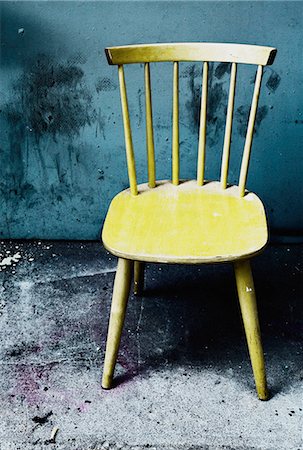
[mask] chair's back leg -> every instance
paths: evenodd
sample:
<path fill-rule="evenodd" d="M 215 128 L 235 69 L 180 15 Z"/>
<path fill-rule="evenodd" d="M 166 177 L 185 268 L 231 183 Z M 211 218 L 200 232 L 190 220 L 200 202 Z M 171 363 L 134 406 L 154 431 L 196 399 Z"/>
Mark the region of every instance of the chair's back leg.
<path fill-rule="evenodd" d="M 113 376 L 115 366 L 121 337 L 124 321 L 127 303 L 129 295 L 132 275 L 133 262 L 125 259 L 119 258 L 115 280 L 111 308 L 107 340 L 105 357 L 102 381 L 102 387 L 105 389 L 110 389 L 111 387 Z"/>
<path fill-rule="evenodd" d="M 240 305 L 247 341 L 252 367 L 257 391 L 258 395 L 261 400 L 268 400 L 268 394 L 265 370 L 264 358 L 261 339 L 257 308 L 255 292 L 249 259 L 242 261 L 238 261 L 234 264 L 237 287 Z"/>
<path fill-rule="evenodd" d="M 134 294 L 139 296 L 142 292 L 144 288 L 144 276 L 145 262 L 135 261 L 134 264 Z"/>

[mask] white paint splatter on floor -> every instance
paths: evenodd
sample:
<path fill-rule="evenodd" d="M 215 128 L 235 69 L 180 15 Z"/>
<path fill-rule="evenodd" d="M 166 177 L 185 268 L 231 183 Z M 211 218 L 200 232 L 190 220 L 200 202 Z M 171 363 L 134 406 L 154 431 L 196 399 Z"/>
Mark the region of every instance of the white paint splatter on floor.
<path fill-rule="evenodd" d="M 13 255 L 14 256 L 9 256 L 5 257 L 1 262 L 0 260 L 0 266 L 9 266 L 13 264 L 14 263 L 18 263 L 21 258 L 21 256 L 19 252 L 18 252 Z"/>

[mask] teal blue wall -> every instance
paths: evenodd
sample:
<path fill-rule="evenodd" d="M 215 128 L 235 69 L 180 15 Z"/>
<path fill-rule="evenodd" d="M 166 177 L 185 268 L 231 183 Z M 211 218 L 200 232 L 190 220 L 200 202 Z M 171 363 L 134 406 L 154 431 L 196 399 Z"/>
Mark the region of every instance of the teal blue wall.
<path fill-rule="evenodd" d="M 1 56 L 0 115 L 1 125 L 0 148 L 0 236 L 18 238 L 94 239 L 99 237 L 102 222 L 112 196 L 127 186 L 122 125 L 116 68 L 108 66 L 103 49 L 107 46 L 151 42 L 190 41 L 215 41 L 269 45 L 279 48 L 275 64 L 265 69 L 262 93 L 260 99 L 248 187 L 264 199 L 272 229 L 289 233 L 302 228 L 302 157 L 303 127 L 302 46 L 302 2 L 179 2 L 153 2 L 149 1 L 131 2 L 1 2 Z M 182 63 L 181 69 L 181 176 L 194 177 L 195 173 L 201 65 Z M 152 67 L 155 96 L 154 108 L 155 138 L 159 177 L 170 177 L 171 115 L 171 65 L 165 64 Z M 228 85 L 228 67 L 214 64 L 211 68 L 209 108 L 210 116 L 207 141 L 207 177 L 218 177 Z M 128 68 L 130 110 L 133 118 L 134 140 L 138 161 L 139 181 L 145 181 L 144 107 L 143 70 L 137 65 Z M 236 182 L 239 168 L 238 161 L 244 140 L 243 133 L 253 86 L 254 68 L 246 65 L 239 73 L 239 79 L 248 79 L 244 89 L 238 89 L 235 112 L 230 182 Z"/>

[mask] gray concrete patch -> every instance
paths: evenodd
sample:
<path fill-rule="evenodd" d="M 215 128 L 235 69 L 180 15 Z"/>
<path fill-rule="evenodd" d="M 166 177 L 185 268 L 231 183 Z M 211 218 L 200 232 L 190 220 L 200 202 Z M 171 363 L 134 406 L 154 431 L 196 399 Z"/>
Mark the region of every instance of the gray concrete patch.
<path fill-rule="evenodd" d="M 115 389 L 103 391 L 100 385 L 108 319 L 116 260 L 96 242 L 34 242 L 2 241 L 0 252 L 0 261 L 19 252 L 21 257 L 6 266 L 1 266 L 0 278 L 1 314 L 1 343 L 0 388 L 1 409 L 0 450 L 54 449 L 165 450 L 239 449 L 302 450 L 302 310 L 300 294 L 301 250 L 298 246 L 277 245 L 269 247 L 262 256 L 255 258 L 253 265 L 271 396 L 267 403 L 257 399 L 238 308 L 231 265 L 212 265 L 192 267 L 165 265 L 147 265 L 144 297 L 130 297 L 116 372 Z M 55 427 L 59 430 L 52 439 Z"/>

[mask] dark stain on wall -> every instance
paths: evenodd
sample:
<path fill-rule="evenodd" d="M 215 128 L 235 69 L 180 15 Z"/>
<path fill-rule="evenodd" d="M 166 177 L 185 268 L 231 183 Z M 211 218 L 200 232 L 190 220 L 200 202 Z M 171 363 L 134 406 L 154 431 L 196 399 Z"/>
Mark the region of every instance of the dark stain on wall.
<path fill-rule="evenodd" d="M 235 112 L 235 119 L 237 123 L 237 128 L 240 136 L 244 137 L 246 136 L 249 114 L 251 105 L 240 105 Z M 279 86 L 281 81 L 281 77 L 278 73 L 271 69 L 271 73 L 266 83 L 266 86 L 273 94 Z M 254 133 L 257 133 L 261 123 L 267 115 L 269 110 L 268 106 L 265 105 L 258 108 L 255 122 Z M 255 84 L 255 77 L 250 78 L 250 84 Z"/>
<path fill-rule="evenodd" d="M 50 58 L 45 55 L 41 55 L 31 67 L 25 69 L 22 75 L 18 81 L 14 83 L 13 88 L 14 97 L 13 110 L 8 105 L 6 110 L 22 116 L 23 126 L 28 126 L 32 131 L 38 143 L 42 135 L 49 134 L 55 139 L 58 133 L 70 136 L 78 134 L 80 129 L 86 125 L 90 125 L 95 119 L 95 112 L 92 107 L 92 96 L 84 83 L 84 73 L 81 67 L 74 65 L 66 65 L 55 63 Z"/>
<path fill-rule="evenodd" d="M 138 91 L 137 95 L 138 101 L 138 114 L 136 114 L 138 127 L 141 125 L 143 117 L 143 103 L 145 101 L 141 98 L 144 97 L 145 93 L 143 90 L 139 88 Z"/>
<path fill-rule="evenodd" d="M 195 85 L 195 78 L 199 75 L 199 71 L 197 69 L 195 65 L 191 65 L 186 68 L 187 70 L 182 73 L 188 78 L 188 85 L 190 92 L 190 99 L 186 102 L 185 106 L 187 110 L 189 121 L 189 126 L 193 133 L 198 132 L 199 128 L 200 107 L 201 89 L 201 82 L 197 85 Z"/>
<path fill-rule="evenodd" d="M 189 65 L 188 65 L 183 69 L 180 72 L 180 78 L 189 78 L 187 77 L 192 76 L 195 78 L 199 77 L 202 82 L 202 78 L 201 67 L 197 67 L 199 66 L 195 64 L 191 64 Z"/>
<path fill-rule="evenodd" d="M 6 158 L 3 158 L 4 164 L 5 162 L 3 183 L 0 184 L 3 188 L 1 192 L 5 193 L 5 185 L 9 185 L 10 190 L 17 193 L 22 185 L 24 184 L 24 178 L 25 174 L 23 152 L 23 148 L 25 141 L 26 131 L 25 127 L 20 126 L 22 119 L 22 113 L 15 110 L 13 108 L 6 110 L 4 107 L 3 111 L 11 125 L 8 135 L 8 139 L 10 144 L 10 151 Z"/>
<path fill-rule="evenodd" d="M 231 64 L 229 63 L 219 63 L 216 68 L 215 71 L 215 76 L 217 79 L 221 79 L 227 72 L 229 74 L 231 71 Z"/>
<path fill-rule="evenodd" d="M 220 136 L 220 131 L 224 129 L 226 120 L 226 110 L 227 94 L 223 87 L 222 83 L 215 83 L 209 91 L 207 105 L 207 141 L 210 146 L 213 146 L 217 144 Z"/>
<path fill-rule="evenodd" d="M 25 69 L 22 75 L 13 85 L 13 101 L 4 106 L 4 114 L 13 128 L 18 127 L 24 130 L 28 129 L 35 137 L 38 143 L 42 135 L 50 134 L 55 141 L 57 135 L 61 134 L 69 136 L 78 135 L 80 129 L 86 125 L 91 125 L 96 119 L 96 112 L 92 106 L 92 96 L 84 82 L 84 73 L 81 67 L 74 65 L 67 65 L 55 63 L 51 58 L 45 55 L 40 55 L 37 60 L 29 67 Z"/>
<path fill-rule="evenodd" d="M 266 87 L 272 92 L 275 92 L 279 85 L 281 81 L 281 76 L 280 78 L 279 74 L 274 71 L 272 71 L 272 72 L 266 83 Z"/>
<path fill-rule="evenodd" d="M 214 63 L 209 64 L 208 88 L 207 111 L 207 134 L 208 144 L 212 146 L 217 144 L 219 137 L 219 131 L 223 129 L 225 125 L 227 98 L 227 93 L 225 90 L 223 81 L 216 81 L 215 78 L 222 78 L 224 74 L 230 71 L 229 64 L 219 64 L 214 70 Z M 187 66 L 187 71 L 182 73 L 188 75 L 188 84 L 190 92 L 190 99 L 185 104 L 190 122 L 190 127 L 193 133 L 197 133 L 199 129 L 201 98 L 201 84 L 202 76 L 200 71 L 198 71 L 195 65 Z M 195 86 L 195 78 L 199 75 L 199 83 Z"/>
<path fill-rule="evenodd" d="M 245 137 L 246 135 L 248 120 L 248 118 L 250 110 L 250 105 L 240 105 L 235 112 L 235 118 L 237 122 L 237 129 L 240 135 L 240 136 Z"/>
<path fill-rule="evenodd" d="M 209 90 L 207 106 L 208 111 L 208 120 L 207 118 L 208 123 L 214 125 L 218 124 L 218 120 L 221 123 L 222 117 L 225 124 L 226 105 L 222 104 L 227 100 L 227 94 L 222 85 L 222 83 L 214 83 Z M 218 128 L 222 128 L 221 124 Z M 221 113 L 223 113 L 223 118 Z"/>
<path fill-rule="evenodd" d="M 66 171 L 61 167 L 61 161 L 60 154 L 58 153 L 56 153 L 54 157 L 54 160 L 57 173 L 59 183 L 60 183 L 64 184 L 65 182 Z"/>
<path fill-rule="evenodd" d="M 237 122 L 237 128 L 240 135 L 240 136 L 245 137 L 246 135 L 248 121 L 250 109 L 250 105 L 240 105 L 235 112 L 235 118 Z M 257 133 L 261 123 L 267 115 L 269 110 L 268 106 L 264 105 L 264 106 L 258 108 L 256 116 L 254 131 L 256 133 Z"/>
<path fill-rule="evenodd" d="M 255 125 L 254 131 L 257 132 L 261 123 L 267 115 L 269 109 L 267 105 L 265 105 L 258 108 L 256 116 Z"/>
<path fill-rule="evenodd" d="M 231 63 L 220 63 L 216 67 L 214 63 L 209 63 L 207 113 L 207 139 L 209 147 L 217 144 L 220 135 L 220 131 L 224 129 L 226 120 L 226 116 L 228 93 L 225 89 L 225 85 L 224 81 L 215 81 L 221 79 L 231 71 Z M 186 107 L 190 122 L 190 127 L 193 133 L 198 132 L 199 128 L 200 105 L 201 99 L 201 82 L 195 86 L 195 77 L 201 79 L 201 74 L 195 65 L 189 65 L 182 73 L 181 77 L 188 77 L 188 84 L 190 92 L 190 100 L 186 102 Z M 243 138 L 246 135 L 247 125 L 250 108 L 250 105 L 242 105 L 235 111 L 235 119 L 239 133 Z M 266 85 L 273 93 L 278 87 L 282 78 L 273 70 L 266 84 Z M 265 105 L 258 108 L 255 124 L 255 132 L 257 132 L 261 124 L 268 112 L 268 106 Z"/>
<path fill-rule="evenodd" d="M 105 131 L 104 131 L 106 123 L 106 116 L 101 114 L 101 108 L 98 108 L 97 117 L 96 115 L 96 120 L 95 137 L 99 136 L 98 135 L 98 131 L 102 136 L 105 141 Z"/>
<path fill-rule="evenodd" d="M 74 178 L 72 168 L 80 162 L 86 172 L 85 161 L 81 160 L 81 144 L 74 147 L 72 139 L 79 135 L 82 127 L 90 125 L 98 120 L 98 116 L 92 104 L 92 96 L 85 82 L 84 70 L 80 67 L 69 63 L 58 63 L 46 55 L 40 55 L 35 61 L 24 68 L 23 73 L 18 80 L 12 83 L 11 100 L 1 108 L 2 113 L 8 124 L 8 147 L 1 153 L 1 161 L 4 175 L 0 182 L 0 189 L 2 197 L 9 206 L 25 202 L 24 207 L 30 209 L 46 202 L 53 204 L 59 201 L 70 197 Z M 29 173 L 33 176 L 33 170 L 29 167 L 29 163 L 34 164 L 36 172 L 35 177 L 40 179 L 41 188 L 37 189 L 29 180 Z M 53 165 L 57 173 L 58 184 L 54 186 L 50 179 L 50 172 L 49 168 L 50 156 L 53 161 Z M 52 154 L 51 149 L 57 147 L 49 145 L 51 139 L 56 144 L 60 136 L 63 150 Z M 10 223 L 15 214 L 8 206 L 5 210 L 7 224 Z M 42 193 L 47 190 L 47 197 Z M 68 137 L 69 144 L 65 143 Z"/>
<path fill-rule="evenodd" d="M 210 62 L 209 67 L 208 97 L 207 102 L 207 141 L 209 146 L 211 147 L 217 144 L 220 138 L 220 131 L 224 129 L 226 120 L 227 100 L 227 93 L 224 87 L 224 82 L 222 81 L 218 82 L 214 80 L 215 71 L 214 68 L 214 64 Z M 224 68 L 224 74 L 227 73 L 228 69 L 225 65 Z M 222 73 L 222 69 L 220 69 L 220 76 Z M 217 68 L 220 66 L 219 64 Z"/>
<path fill-rule="evenodd" d="M 69 57 L 69 58 L 67 61 L 67 65 L 74 65 L 85 64 L 87 61 L 87 57 L 83 54 L 80 52 L 78 52 Z"/>
<path fill-rule="evenodd" d="M 117 89 L 117 84 L 113 82 L 110 78 L 106 77 L 104 77 L 98 79 L 96 85 L 95 85 L 97 93 L 99 93 L 102 91 L 113 91 Z"/>

